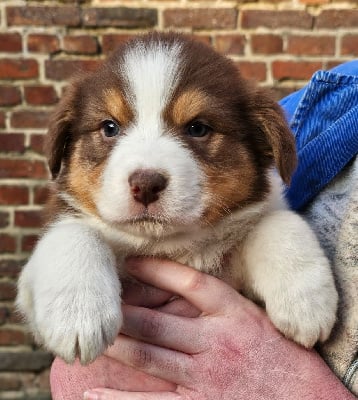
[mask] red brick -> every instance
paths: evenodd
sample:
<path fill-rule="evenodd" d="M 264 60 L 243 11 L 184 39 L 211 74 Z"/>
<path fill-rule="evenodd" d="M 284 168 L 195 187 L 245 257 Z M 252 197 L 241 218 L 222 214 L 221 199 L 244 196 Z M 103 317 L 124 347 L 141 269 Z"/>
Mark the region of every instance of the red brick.
<path fill-rule="evenodd" d="M 9 224 L 9 220 L 10 218 L 9 213 L 4 211 L 0 211 L 0 228 L 4 228 L 8 226 Z"/>
<path fill-rule="evenodd" d="M 354 35 L 351 34 L 343 36 L 341 46 L 341 54 L 344 55 L 348 55 L 357 57 L 358 55 L 358 34 Z"/>
<path fill-rule="evenodd" d="M 0 186 L 0 205 L 13 205 L 28 204 L 29 200 L 29 191 L 27 187 L 21 186 Z"/>
<path fill-rule="evenodd" d="M 223 54 L 241 55 L 244 54 L 245 44 L 246 40 L 244 35 L 236 34 L 231 34 L 229 35 L 224 35 L 216 36 L 215 41 L 215 47 L 217 51 Z"/>
<path fill-rule="evenodd" d="M 253 79 L 259 81 L 265 81 L 267 76 L 266 75 L 267 71 L 266 70 L 266 64 L 262 62 L 253 62 L 242 61 L 235 63 L 243 76 L 248 79 Z"/>
<path fill-rule="evenodd" d="M 13 86 L 9 86 L 5 85 L 7 86 L 0 86 L 0 106 L 12 106 L 20 104 L 22 99 L 21 98 L 21 93 L 19 89 L 19 88 Z"/>
<path fill-rule="evenodd" d="M 0 253 L 14 253 L 16 250 L 16 240 L 13 236 L 6 234 L 0 234 Z M 1 293 L 0 295 L 0 301 L 1 299 Z M 1 285 L 0 288 L 1 290 Z"/>
<path fill-rule="evenodd" d="M 58 97 L 55 89 L 53 86 L 45 85 L 43 86 L 38 85 L 34 86 L 25 86 L 24 91 L 25 99 L 28 104 L 35 105 L 50 105 L 54 104 L 58 101 Z"/>
<path fill-rule="evenodd" d="M 281 36 L 270 34 L 255 34 L 251 36 L 251 47 L 253 53 L 262 54 L 271 54 L 282 53 L 283 49 L 283 41 Z"/>
<path fill-rule="evenodd" d="M 73 54 L 96 54 L 98 50 L 98 44 L 96 38 L 92 36 L 86 35 L 80 35 L 76 36 L 65 36 L 63 40 L 63 48 L 66 53 Z"/>
<path fill-rule="evenodd" d="M 312 56 L 335 55 L 335 36 L 309 36 L 305 35 L 303 36 L 289 36 L 288 39 L 287 52 L 291 54 L 298 55 L 314 55 Z"/>
<path fill-rule="evenodd" d="M 18 376 L 18 373 L 17 375 L 11 374 L 7 374 L 5 375 L 0 375 L 0 392 L 3 391 L 16 391 L 20 389 L 21 389 L 22 385 L 21 380 Z"/>
<path fill-rule="evenodd" d="M 34 204 L 41 205 L 45 204 L 48 198 L 49 192 L 49 190 L 47 186 L 39 186 L 34 188 Z"/>
<path fill-rule="evenodd" d="M 38 64 L 36 60 L 30 59 L 7 59 L 5 58 L 0 60 L 0 79 L 26 79 L 37 78 L 39 73 Z"/>
<path fill-rule="evenodd" d="M 44 135 L 40 134 L 32 134 L 30 138 L 30 149 L 40 154 L 44 154 L 44 148 L 43 150 L 44 144 Z"/>
<path fill-rule="evenodd" d="M 322 68 L 322 62 L 292 61 L 274 61 L 272 64 L 272 71 L 274 79 L 282 80 L 287 79 L 305 80 L 310 79 L 314 72 Z"/>
<path fill-rule="evenodd" d="M 54 35 L 44 34 L 32 34 L 28 36 L 27 42 L 28 50 L 32 52 L 41 53 L 51 54 L 60 51 L 60 45 L 58 37 Z"/>
<path fill-rule="evenodd" d="M 157 23 L 157 10 L 154 9 L 142 8 L 112 7 L 100 8 L 91 7 L 93 8 L 82 9 L 82 18 L 84 26 L 91 27 L 103 27 L 138 28 L 147 28 L 154 27 Z"/>
<path fill-rule="evenodd" d="M 262 27 L 273 29 L 284 28 L 311 29 L 313 25 L 313 17 L 308 12 L 302 11 L 286 10 L 282 11 L 262 10 L 242 10 L 241 25 L 243 29 L 252 29 Z"/>
<path fill-rule="evenodd" d="M 0 159 L 0 178 L 22 178 L 43 179 L 47 179 L 48 175 L 46 167 L 44 162 L 36 160 L 36 161 L 31 160 L 13 159 Z"/>
<path fill-rule="evenodd" d="M 10 121 L 11 126 L 15 128 L 43 128 L 47 127 L 50 113 L 47 111 L 23 110 L 21 111 L 14 111 L 11 116 Z"/>
<path fill-rule="evenodd" d="M 124 34 L 104 34 L 102 40 L 102 49 L 103 53 L 107 54 L 111 52 L 116 49 L 119 45 L 126 42 L 130 39 L 134 37 L 134 35 Z"/>
<path fill-rule="evenodd" d="M 1 111 L 0 112 L 0 128 L 5 128 L 6 124 L 5 120 L 6 120 L 5 112 Z"/>
<path fill-rule="evenodd" d="M 83 71 L 95 71 L 102 62 L 98 60 L 46 60 L 45 65 L 45 70 L 46 78 L 58 81 L 60 81 L 68 79 L 74 75 L 79 73 Z"/>
<path fill-rule="evenodd" d="M 32 210 L 28 211 L 28 210 L 21 211 L 17 210 L 19 211 L 15 211 L 15 226 L 25 228 L 40 228 L 42 225 L 42 215 L 41 211 L 36 210 Z"/>
<path fill-rule="evenodd" d="M 79 26 L 81 21 L 79 8 L 74 6 L 53 7 L 49 6 L 31 6 L 27 5 L 25 6 L 19 6 L 7 7 L 6 10 L 7 20 L 8 26 L 68 26 L 70 27 Z"/>
<path fill-rule="evenodd" d="M 4 277 L 12 279 L 16 279 L 20 272 L 25 262 L 24 260 L 19 260 L 7 259 L 2 257 L 0 261 L 0 277 Z M 1 297 L 1 292 L 0 295 Z"/>
<path fill-rule="evenodd" d="M 14 152 L 23 153 L 25 150 L 25 146 L 24 142 L 25 138 L 25 135 L 20 133 L 3 133 L 5 134 L 0 133 L 0 152 Z"/>
<path fill-rule="evenodd" d="M 22 38 L 20 34 L 18 33 L 1 33 L 0 36 L 0 52 L 21 52 L 22 50 Z"/>
<path fill-rule="evenodd" d="M 38 239 L 38 236 L 36 235 L 26 235 L 22 237 L 21 246 L 21 251 L 28 252 L 32 252 Z"/>
<path fill-rule="evenodd" d="M 6 322 L 9 312 L 7 307 L 1 306 L 0 309 L 0 325 L 2 325 Z M 0 376 L 0 392 L 1 390 L 1 378 Z"/>
<path fill-rule="evenodd" d="M 16 287 L 14 283 L 10 282 L 0 282 L 0 301 L 13 300 L 15 299 L 16 293 Z"/>
<path fill-rule="evenodd" d="M 164 27 L 181 28 L 186 27 L 199 30 L 202 29 L 235 29 L 237 25 L 237 10 L 234 8 L 223 8 L 215 9 L 211 8 L 189 9 L 184 9 L 177 8 L 171 9 L 164 10 Z"/>
<path fill-rule="evenodd" d="M 342 9 L 344 10 L 336 9 L 332 9 L 328 10 L 323 10 L 316 18 L 316 28 L 320 29 L 323 28 L 331 29 L 340 28 L 357 28 L 358 24 L 358 9 L 352 10 L 354 9 Z"/>
<path fill-rule="evenodd" d="M 29 341 L 28 337 L 23 331 L 14 329 L 6 328 L 8 329 L 2 328 L 0 330 L 0 346 L 13 346 L 27 344 Z"/>

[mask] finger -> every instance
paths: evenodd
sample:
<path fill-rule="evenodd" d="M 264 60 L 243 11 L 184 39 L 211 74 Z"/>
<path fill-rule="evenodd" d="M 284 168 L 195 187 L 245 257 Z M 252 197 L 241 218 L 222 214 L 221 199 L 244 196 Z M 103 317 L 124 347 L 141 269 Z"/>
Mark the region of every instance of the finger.
<path fill-rule="evenodd" d="M 147 258 L 149 259 L 130 258 L 127 262 L 127 268 L 128 272 L 138 279 L 164 290 L 178 294 L 185 298 L 196 307 L 206 313 L 210 314 L 224 311 L 229 308 L 238 301 L 247 302 L 247 300 L 242 297 L 232 288 L 222 281 L 216 278 L 200 272 L 194 269 L 172 261 Z"/>
<path fill-rule="evenodd" d="M 132 281 L 124 281 L 123 284 L 123 291 L 122 298 L 125 303 L 138 306 L 153 307 L 157 307 L 162 305 L 168 301 L 173 295 L 173 294 L 155 287 L 141 283 Z"/>
<path fill-rule="evenodd" d="M 119 335 L 114 344 L 106 350 L 105 354 L 109 357 L 113 358 L 135 369 L 176 384 L 182 384 L 188 380 L 187 374 L 191 369 L 191 356 L 169 349 L 145 343 L 123 335 Z"/>
<path fill-rule="evenodd" d="M 124 321 L 121 332 L 126 335 L 146 342 L 189 354 L 195 354 L 204 351 L 207 347 L 205 336 L 199 333 L 203 331 L 202 320 L 190 318 L 181 317 L 174 315 L 164 313 L 154 310 L 126 305 L 122 307 Z"/>
<path fill-rule="evenodd" d="M 182 398 L 179 394 L 172 392 L 132 392 L 118 391 L 110 389 L 93 389 L 84 393 L 84 400 L 178 400 Z"/>
<path fill-rule="evenodd" d="M 155 308 L 159 311 L 166 313 L 189 318 L 193 318 L 198 317 L 201 313 L 201 311 L 199 310 L 187 301 L 185 299 L 179 298 L 178 298 L 162 306 Z"/>

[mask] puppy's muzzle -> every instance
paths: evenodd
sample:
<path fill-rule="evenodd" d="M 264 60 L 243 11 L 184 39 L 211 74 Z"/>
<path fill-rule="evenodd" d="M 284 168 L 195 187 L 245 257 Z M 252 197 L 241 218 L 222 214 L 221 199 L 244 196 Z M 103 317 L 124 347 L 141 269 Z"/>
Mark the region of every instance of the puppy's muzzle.
<path fill-rule="evenodd" d="M 161 173 L 157 171 L 153 170 L 136 170 L 129 176 L 128 181 L 130 188 L 131 193 L 135 201 L 136 201 L 142 204 L 146 207 L 150 204 L 158 200 L 162 191 L 167 187 L 168 183 L 168 179 Z"/>

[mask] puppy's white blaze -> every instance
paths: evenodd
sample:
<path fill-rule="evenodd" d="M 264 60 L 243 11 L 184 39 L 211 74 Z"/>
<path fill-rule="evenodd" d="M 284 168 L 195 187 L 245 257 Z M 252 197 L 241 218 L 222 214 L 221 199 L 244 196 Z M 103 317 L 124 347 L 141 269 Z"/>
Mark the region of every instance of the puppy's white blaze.
<path fill-rule="evenodd" d="M 124 62 L 120 68 L 120 72 L 127 82 L 129 89 L 127 95 L 127 99 L 135 112 L 136 117 L 135 128 L 138 131 L 144 136 L 157 136 L 163 134 L 163 129 L 162 112 L 167 104 L 180 79 L 181 51 L 181 44 L 177 44 L 169 45 L 162 42 L 151 43 L 149 46 L 139 41 L 135 47 L 128 49 L 124 57 Z"/>
<path fill-rule="evenodd" d="M 152 169 L 164 173 L 168 178 L 168 187 L 160 194 L 160 198 L 155 204 L 156 214 L 174 225 L 190 223 L 197 220 L 202 214 L 204 206 L 202 190 L 204 175 L 191 153 L 175 138 L 167 135 L 143 139 L 139 132 L 133 132 L 129 135 L 125 136 L 118 141 L 109 158 L 102 177 L 102 186 L 97 197 L 97 204 L 99 212 L 104 219 L 110 222 L 122 222 L 136 216 L 133 206 L 135 202 L 131 196 L 128 178 L 133 172 L 139 169 Z"/>

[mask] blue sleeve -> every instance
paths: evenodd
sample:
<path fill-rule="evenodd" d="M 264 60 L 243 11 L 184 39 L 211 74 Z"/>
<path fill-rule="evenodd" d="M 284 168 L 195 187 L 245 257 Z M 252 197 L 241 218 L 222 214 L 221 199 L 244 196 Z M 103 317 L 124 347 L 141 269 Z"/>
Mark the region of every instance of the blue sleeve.
<path fill-rule="evenodd" d="M 281 100 L 280 103 L 285 112 L 296 141 L 298 160 L 298 167 L 293 176 L 290 187 L 286 191 L 286 197 L 291 207 L 296 210 L 301 209 L 313 199 L 325 185 L 329 183 L 356 155 L 358 151 L 358 59 L 341 65 L 329 71 L 319 71 L 315 73 L 307 86 Z"/>

